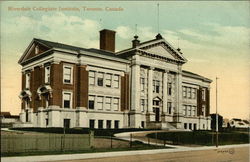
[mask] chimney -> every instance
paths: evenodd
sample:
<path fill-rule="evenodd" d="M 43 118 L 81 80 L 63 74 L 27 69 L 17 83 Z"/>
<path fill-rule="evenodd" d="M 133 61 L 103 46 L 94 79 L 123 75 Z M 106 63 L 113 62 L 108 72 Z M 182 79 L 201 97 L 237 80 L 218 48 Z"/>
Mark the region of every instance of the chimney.
<path fill-rule="evenodd" d="M 134 37 L 134 40 L 132 40 L 132 47 L 134 48 L 138 46 L 139 46 L 140 42 L 140 40 L 138 40 L 138 36 L 136 34 Z"/>
<path fill-rule="evenodd" d="M 115 52 L 115 34 L 116 32 L 111 30 L 105 29 L 104 29 L 100 31 L 100 49 L 112 52 Z"/>

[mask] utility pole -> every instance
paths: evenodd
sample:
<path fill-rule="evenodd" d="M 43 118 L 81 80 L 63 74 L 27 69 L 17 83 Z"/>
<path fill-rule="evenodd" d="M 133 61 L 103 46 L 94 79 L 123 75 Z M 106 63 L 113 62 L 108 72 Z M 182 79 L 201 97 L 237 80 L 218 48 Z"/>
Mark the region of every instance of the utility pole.
<path fill-rule="evenodd" d="M 220 78 L 216 77 L 216 147 L 218 147 L 218 91 L 217 80 Z"/>

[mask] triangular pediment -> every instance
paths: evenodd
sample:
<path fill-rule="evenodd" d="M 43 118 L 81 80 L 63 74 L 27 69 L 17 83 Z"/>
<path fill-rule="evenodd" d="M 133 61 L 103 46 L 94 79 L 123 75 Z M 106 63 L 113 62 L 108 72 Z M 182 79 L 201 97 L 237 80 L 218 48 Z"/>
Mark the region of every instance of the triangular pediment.
<path fill-rule="evenodd" d="M 138 47 L 139 49 L 153 55 L 157 55 L 157 56 L 166 58 L 171 60 L 185 63 L 187 61 L 183 56 L 183 54 L 172 46 L 164 39 L 159 39 L 161 40 L 156 40 L 148 42 L 143 44 Z"/>
<path fill-rule="evenodd" d="M 21 64 L 27 60 L 28 60 L 41 54 L 51 49 L 52 48 L 40 42 L 35 39 L 34 38 L 26 49 L 22 56 L 21 57 L 18 62 Z"/>
<path fill-rule="evenodd" d="M 165 57 L 176 60 L 178 58 L 176 57 L 167 50 L 164 46 L 165 45 L 159 44 L 161 45 L 154 46 L 145 50 L 146 52 L 158 55 L 164 57 Z"/>

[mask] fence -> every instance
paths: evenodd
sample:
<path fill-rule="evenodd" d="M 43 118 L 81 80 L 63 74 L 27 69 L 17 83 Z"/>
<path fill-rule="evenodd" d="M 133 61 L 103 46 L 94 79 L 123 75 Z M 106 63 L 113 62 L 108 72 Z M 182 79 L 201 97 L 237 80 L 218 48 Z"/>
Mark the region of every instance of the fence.
<path fill-rule="evenodd" d="M 91 134 L 84 134 L 80 135 L 72 134 L 44 134 L 40 135 L 38 134 L 28 135 L 24 134 L 16 135 L 1 135 L 1 154 L 8 153 L 14 153 L 29 152 L 50 151 L 73 151 L 77 150 L 77 151 L 91 148 L 92 145 L 93 147 L 93 138 L 94 140 L 93 132 L 89 133 Z"/>

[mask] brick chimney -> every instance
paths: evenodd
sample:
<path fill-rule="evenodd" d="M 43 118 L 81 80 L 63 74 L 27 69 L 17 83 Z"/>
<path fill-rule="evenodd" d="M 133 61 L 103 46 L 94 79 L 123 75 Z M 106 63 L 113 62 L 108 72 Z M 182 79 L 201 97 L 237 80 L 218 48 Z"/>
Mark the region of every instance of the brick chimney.
<path fill-rule="evenodd" d="M 111 30 L 105 29 L 104 29 L 100 31 L 100 49 L 112 52 L 115 52 L 115 34 L 116 32 Z"/>

